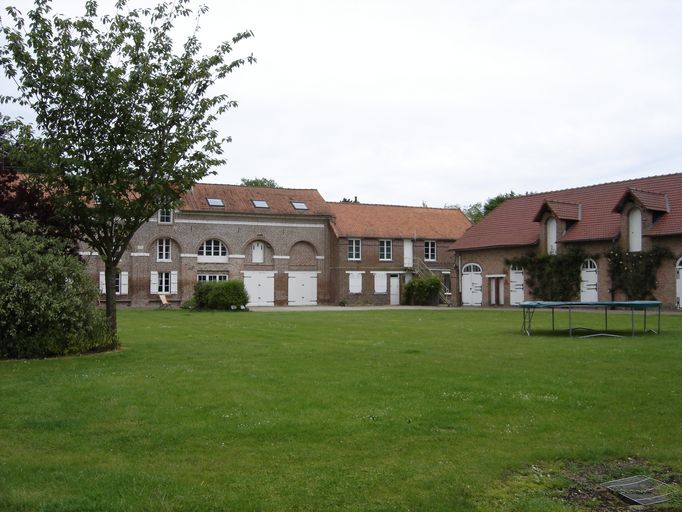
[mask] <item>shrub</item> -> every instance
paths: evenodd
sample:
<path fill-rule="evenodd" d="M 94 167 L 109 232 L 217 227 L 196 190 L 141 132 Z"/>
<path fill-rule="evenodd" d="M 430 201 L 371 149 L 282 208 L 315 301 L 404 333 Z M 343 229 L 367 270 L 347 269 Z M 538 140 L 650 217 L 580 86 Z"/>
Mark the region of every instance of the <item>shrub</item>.
<path fill-rule="evenodd" d="M 115 347 L 116 343 L 108 328 L 103 312 L 97 308 L 98 291 L 92 278 L 87 274 L 84 264 L 76 257 L 69 254 L 71 244 L 60 238 L 44 236 L 36 222 L 18 222 L 0 214 L 0 358 L 32 358 L 91 352 Z"/>
<path fill-rule="evenodd" d="M 404 286 L 404 303 L 414 305 L 438 305 L 439 292 L 441 287 L 441 282 L 439 278 L 435 276 L 416 277 Z"/>
<path fill-rule="evenodd" d="M 246 307 L 249 300 L 243 281 L 239 280 L 230 280 L 232 281 L 212 282 L 199 282 L 195 286 L 193 299 L 197 309 L 238 310 Z"/>

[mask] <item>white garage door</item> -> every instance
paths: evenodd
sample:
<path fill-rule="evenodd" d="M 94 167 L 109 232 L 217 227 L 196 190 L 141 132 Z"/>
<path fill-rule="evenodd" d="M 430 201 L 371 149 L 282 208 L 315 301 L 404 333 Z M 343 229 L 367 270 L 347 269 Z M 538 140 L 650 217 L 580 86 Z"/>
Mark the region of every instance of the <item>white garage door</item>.
<path fill-rule="evenodd" d="M 317 305 L 317 272 L 296 271 L 298 272 L 288 272 L 288 304 L 291 306 Z"/>
<path fill-rule="evenodd" d="M 274 306 L 274 271 L 243 271 L 243 278 L 246 290 L 249 295 L 250 302 L 246 305 L 251 306 Z"/>

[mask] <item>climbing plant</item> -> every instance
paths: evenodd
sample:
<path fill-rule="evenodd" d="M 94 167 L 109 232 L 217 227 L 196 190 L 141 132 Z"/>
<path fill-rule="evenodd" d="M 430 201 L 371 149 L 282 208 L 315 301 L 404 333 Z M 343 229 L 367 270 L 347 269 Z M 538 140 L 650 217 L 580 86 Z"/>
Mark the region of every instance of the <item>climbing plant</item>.
<path fill-rule="evenodd" d="M 554 255 L 541 255 L 530 253 L 523 256 L 506 260 L 506 265 L 522 267 L 526 274 L 526 283 L 531 293 L 536 299 L 543 300 L 566 301 L 577 300 L 580 290 L 580 279 L 581 265 L 589 256 L 583 250 L 576 248 L 570 248 L 563 253 Z"/>
<path fill-rule="evenodd" d="M 668 247 L 655 247 L 649 251 L 631 252 L 626 252 L 614 247 L 607 255 L 612 291 L 621 290 L 629 300 L 642 300 L 654 298 L 652 293 L 657 287 L 656 277 L 658 269 L 664 260 L 674 258 L 672 253 Z"/>

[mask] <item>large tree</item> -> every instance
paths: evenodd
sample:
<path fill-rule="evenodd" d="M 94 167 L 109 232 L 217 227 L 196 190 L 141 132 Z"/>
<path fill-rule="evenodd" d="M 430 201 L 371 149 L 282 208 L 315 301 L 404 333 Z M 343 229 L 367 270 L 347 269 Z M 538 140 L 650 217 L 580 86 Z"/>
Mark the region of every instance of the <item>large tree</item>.
<path fill-rule="evenodd" d="M 9 24 L 2 20 L 4 43 L 0 48 L 0 63 L 6 76 L 15 81 L 19 95 L 1 98 L 32 108 L 36 116 L 33 131 L 17 130 L 24 166 L 46 186 L 60 214 L 79 228 L 81 239 L 97 252 L 105 263 L 107 317 L 114 333 L 116 329 L 115 278 L 118 264 L 134 233 L 157 209 L 173 207 L 196 182 L 211 172 L 212 167 L 222 162 L 222 145 L 230 139 L 221 138 L 213 125 L 218 116 L 237 104 L 223 94 L 212 95 L 211 86 L 239 66 L 254 61 L 253 56 L 231 60 L 232 45 L 252 35 L 250 31 L 243 32 L 204 55 L 196 31 L 177 47 L 173 37 L 176 21 L 192 16 L 188 0 L 163 3 L 151 9 L 128 9 L 125 0 L 118 0 L 114 16 L 98 16 L 96 1 L 87 0 L 83 16 L 70 19 L 51 13 L 50 0 L 36 0 L 26 19 L 16 8 L 7 8 Z M 197 17 L 207 11 L 200 7 Z"/>
<path fill-rule="evenodd" d="M 263 177 L 263 178 L 255 178 L 241 178 L 241 185 L 249 187 L 274 188 L 281 188 L 281 186 L 273 179 Z"/>

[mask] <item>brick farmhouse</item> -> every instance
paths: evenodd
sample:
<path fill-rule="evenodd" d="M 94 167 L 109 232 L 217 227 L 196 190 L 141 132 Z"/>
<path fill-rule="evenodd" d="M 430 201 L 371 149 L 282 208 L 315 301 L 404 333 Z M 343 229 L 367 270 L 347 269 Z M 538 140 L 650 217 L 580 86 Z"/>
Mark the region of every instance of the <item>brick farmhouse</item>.
<path fill-rule="evenodd" d="M 614 247 L 626 252 L 642 252 L 657 247 L 667 247 L 675 257 L 663 262 L 657 273 L 657 285 L 654 295 L 668 307 L 681 307 L 682 297 L 682 174 L 670 174 L 515 197 L 503 203 L 451 245 L 459 275 L 459 284 L 456 304 L 482 306 L 513 305 L 530 298 L 525 282 L 524 270 L 507 265 L 507 260 L 530 253 L 545 254 L 561 253 L 571 247 L 579 247 L 592 256 L 584 261 L 581 272 L 580 301 L 623 299 L 622 293 L 611 288 L 607 255 Z"/>
<path fill-rule="evenodd" d="M 385 304 L 398 303 L 403 284 L 414 275 L 423 272 L 437 274 L 449 291 L 453 285 L 451 278 L 455 275 L 453 255 L 446 249 L 464 233 L 470 224 L 460 210 L 338 203 L 327 203 L 316 190 L 260 188 L 229 185 L 197 184 L 184 198 L 181 206 L 174 210 L 161 210 L 137 231 L 120 263 L 117 278 L 117 300 L 120 305 L 143 306 L 158 304 L 160 293 L 176 304 L 190 299 L 197 281 L 243 280 L 250 297 L 250 305 L 304 305 L 350 303 Z M 85 246 L 81 252 L 102 291 L 104 287 L 104 267 L 98 255 Z"/>

